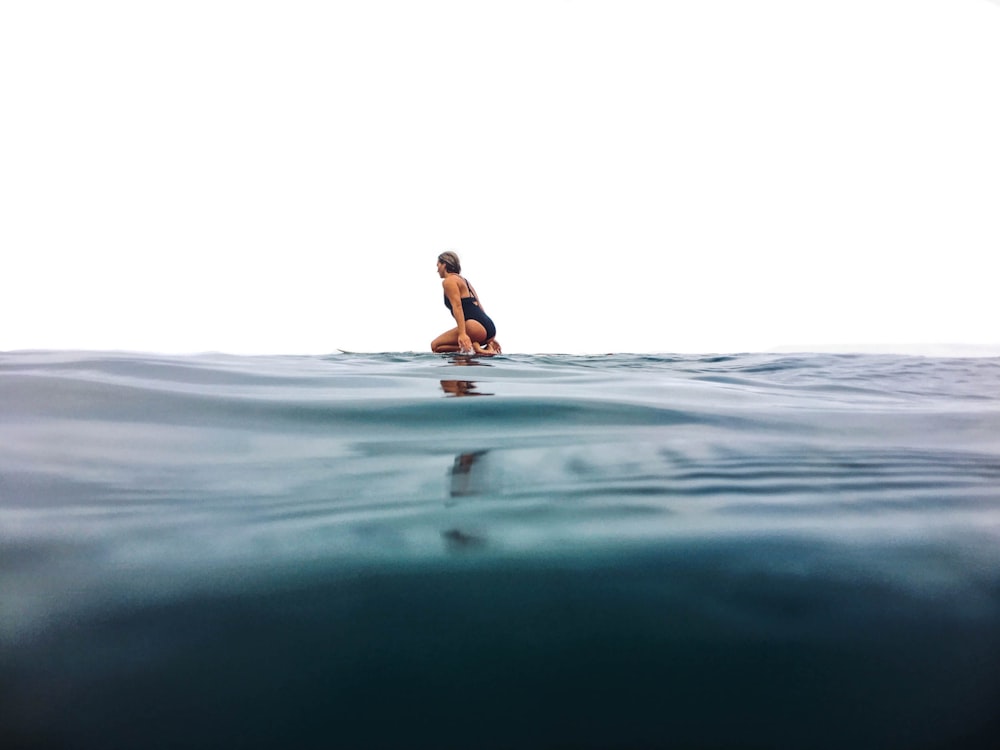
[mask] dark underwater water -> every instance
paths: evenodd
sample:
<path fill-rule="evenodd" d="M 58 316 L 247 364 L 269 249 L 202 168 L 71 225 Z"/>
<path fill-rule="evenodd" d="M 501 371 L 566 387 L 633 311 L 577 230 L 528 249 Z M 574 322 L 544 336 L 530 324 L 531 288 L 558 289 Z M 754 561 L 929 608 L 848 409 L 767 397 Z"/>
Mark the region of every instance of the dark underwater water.
<path fill-rule="evenodd" d="M 0 354 L 0 748 L 997 748 L 1000 693 L 1000 359 L 941 359 L 873 355 L 593 356 L 512 355 L 485 361 L 420 354 L 254 357 L 27 352 Z"/>

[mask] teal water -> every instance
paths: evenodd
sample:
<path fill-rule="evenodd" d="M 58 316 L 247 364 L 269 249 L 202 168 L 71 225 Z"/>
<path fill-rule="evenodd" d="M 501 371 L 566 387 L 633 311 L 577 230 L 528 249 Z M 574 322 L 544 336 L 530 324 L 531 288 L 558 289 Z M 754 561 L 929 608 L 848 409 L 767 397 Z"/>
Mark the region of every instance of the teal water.
<path fill-rule="evenodd" d="M 997 746 L 1000 697 L 1000 359 L 942 359 L 874 355 L 572 356 L 511 355 L 488 360 L 420 354 L 258 357 L 23 352 L 0 354 L 0 744 L 4 748 L 260 747 L 373 748 L 991 748 Z"/>

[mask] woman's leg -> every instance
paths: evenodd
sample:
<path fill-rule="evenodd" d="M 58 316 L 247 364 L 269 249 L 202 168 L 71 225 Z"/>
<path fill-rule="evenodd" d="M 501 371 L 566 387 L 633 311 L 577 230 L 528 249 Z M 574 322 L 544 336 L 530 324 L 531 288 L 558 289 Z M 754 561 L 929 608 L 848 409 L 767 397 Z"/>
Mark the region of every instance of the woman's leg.
<path fill-rule="evenodd" d="M 431 351 L 437 353 L 448 353 L 460 351 L 458 344 L 458 328 L 456 327 L 443 333 L 431 342 Z M 469 319 L 466 323 L 466 331 L 474 345 L 482 343 L 486 341 L 486 329 L 477 321 Z"/>

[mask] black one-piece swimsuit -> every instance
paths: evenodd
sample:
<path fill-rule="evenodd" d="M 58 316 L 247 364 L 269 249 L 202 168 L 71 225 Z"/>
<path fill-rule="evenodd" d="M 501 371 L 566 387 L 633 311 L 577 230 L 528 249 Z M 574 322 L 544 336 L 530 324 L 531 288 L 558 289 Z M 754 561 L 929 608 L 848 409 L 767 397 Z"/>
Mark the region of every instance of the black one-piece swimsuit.
<path fill-rule="evenodd" d="M 463 313 L 466 320 L 475 320 L 484 326 L 487 336 L 487 340 L 494 338 L 496 334 L 496 328 L 494 323 L 488 315 L 479 307 L 478 302 L 475 296 L 471 296 L 461 298 Z M 444 302 L 447 308 L 454 314 L 451 302 L 447 295 L 444 295 Z"/>

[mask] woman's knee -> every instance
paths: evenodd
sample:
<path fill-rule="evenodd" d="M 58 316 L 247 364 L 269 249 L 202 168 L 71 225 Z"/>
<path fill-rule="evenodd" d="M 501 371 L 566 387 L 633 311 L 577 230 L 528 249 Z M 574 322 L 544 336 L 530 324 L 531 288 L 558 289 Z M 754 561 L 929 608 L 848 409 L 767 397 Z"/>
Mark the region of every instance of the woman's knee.
<path fill-rule="evenodd" d="M 430 344 L 430 350 L 435 353 L 438 353 L 448 351 L 447 347 L 455 345 L 457 339 L 449 335 L 449 331 L 435 338 Z"/>

